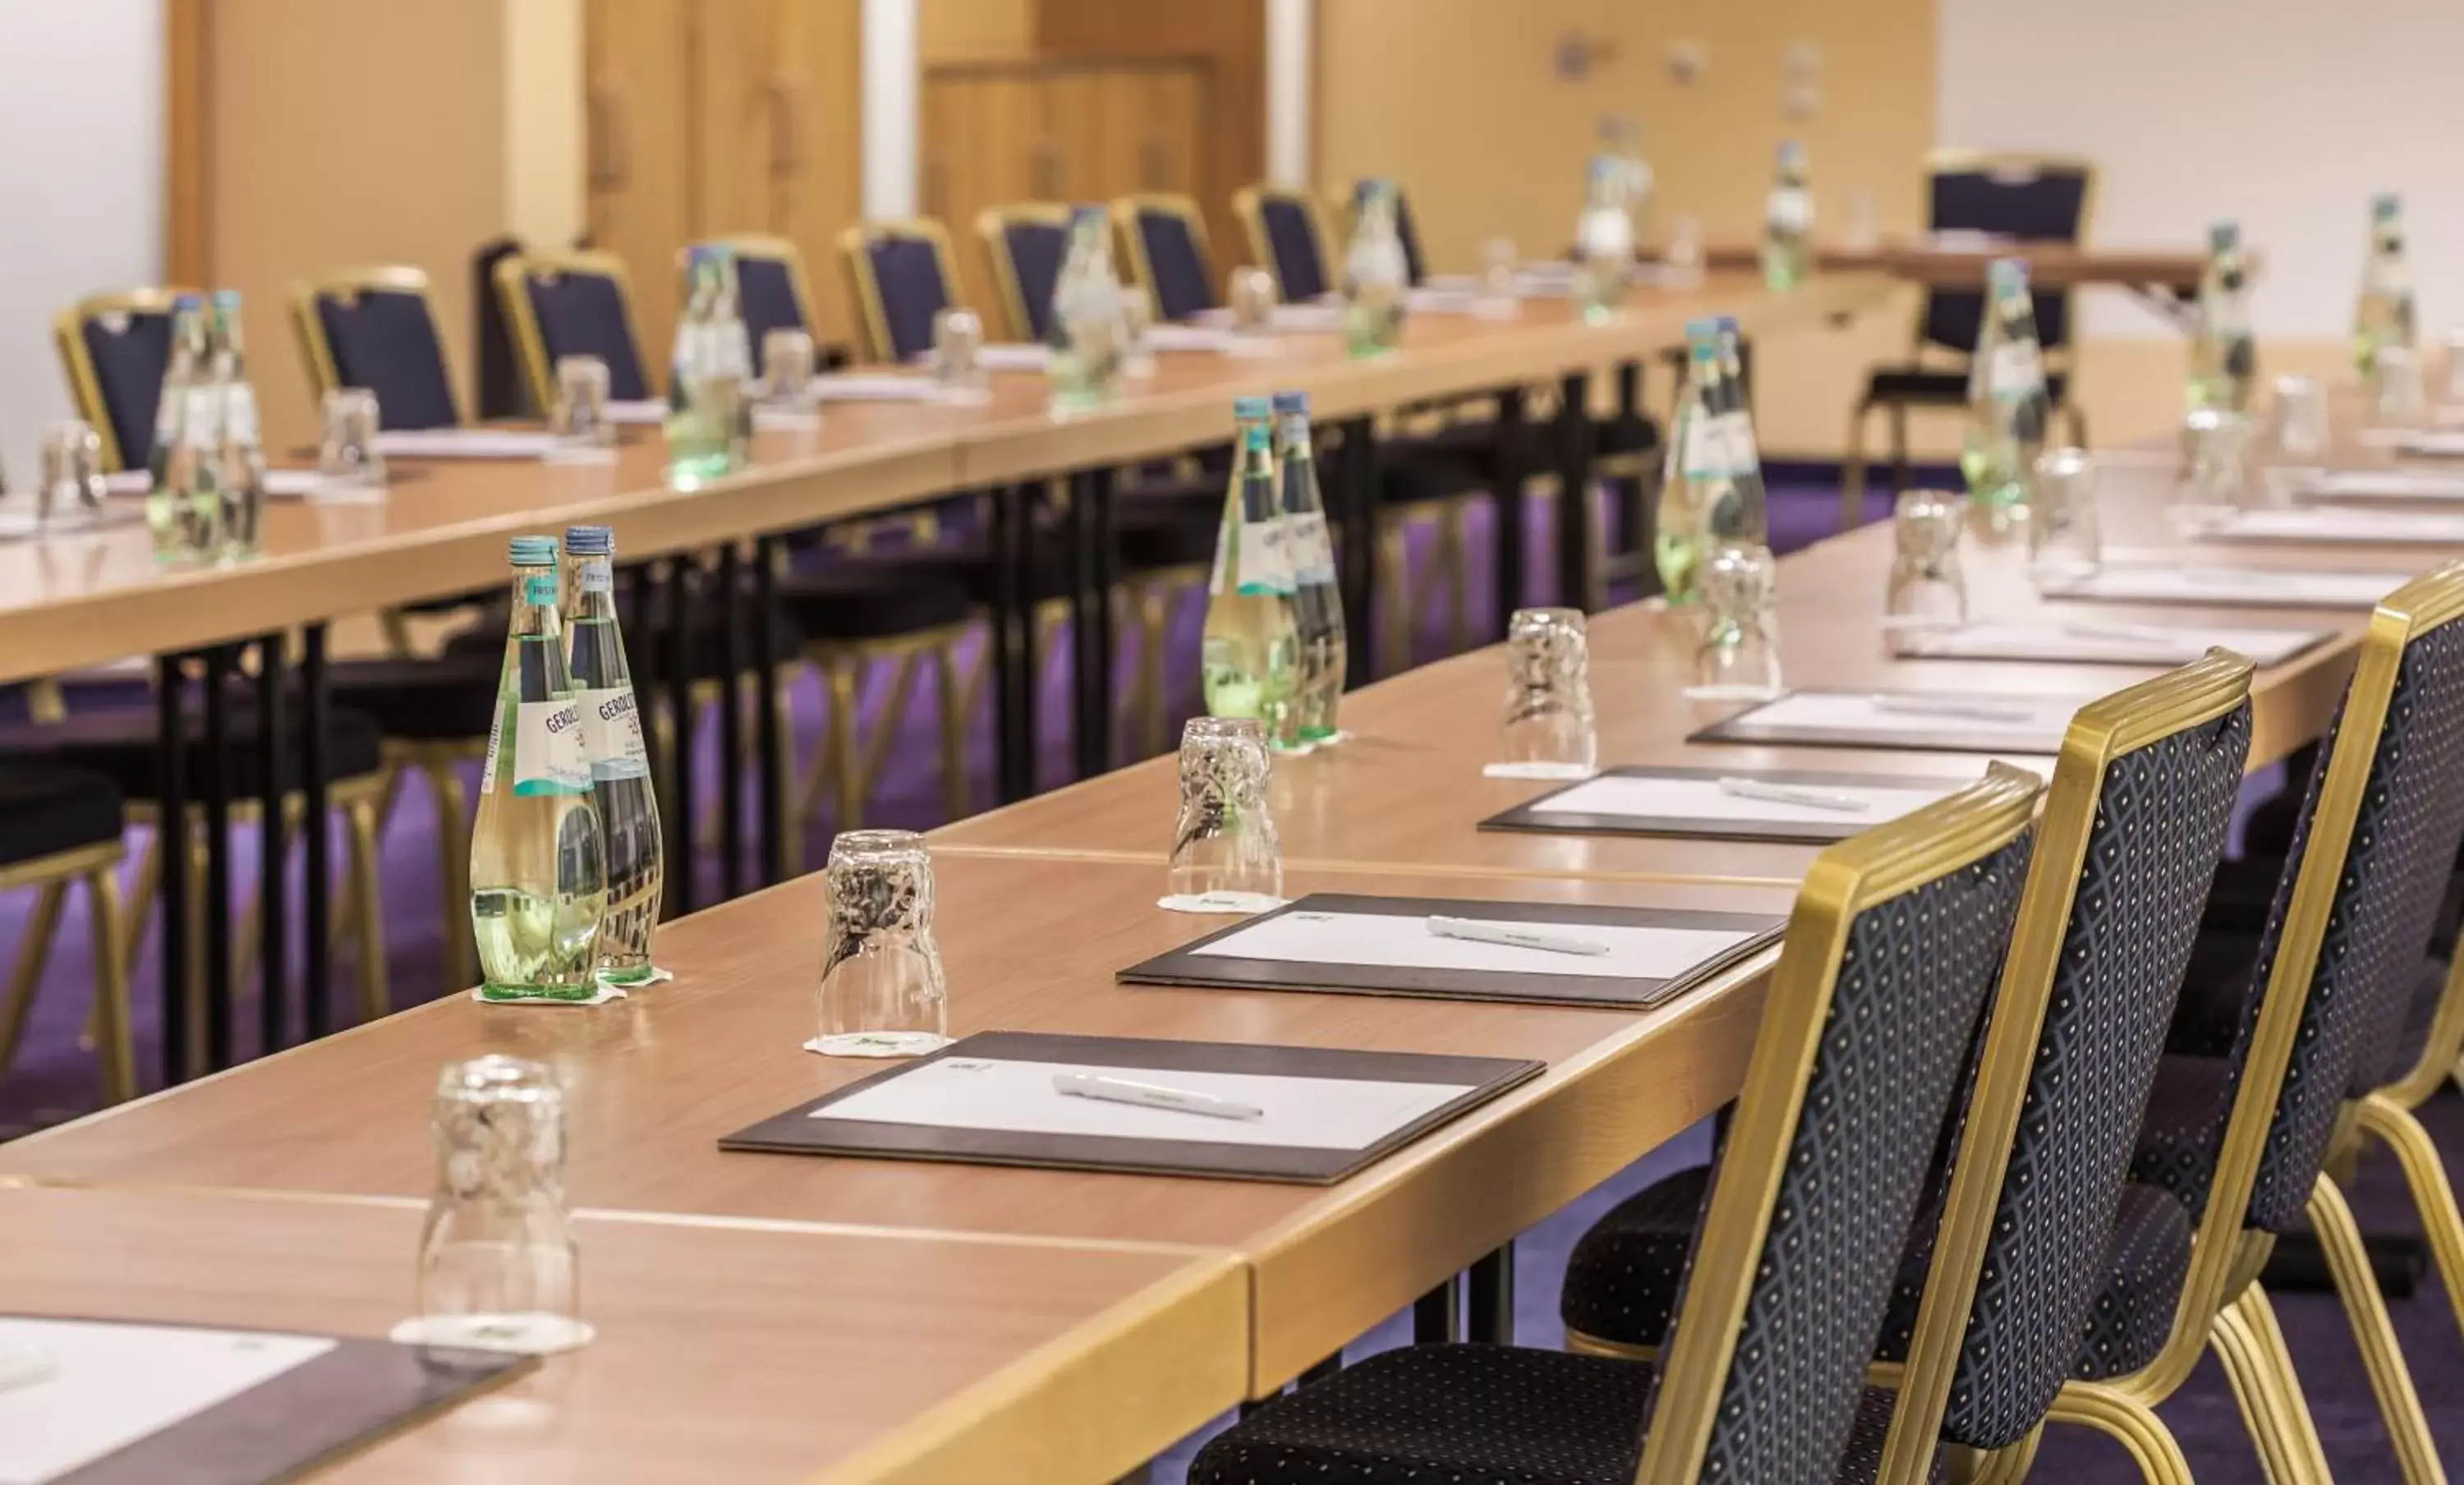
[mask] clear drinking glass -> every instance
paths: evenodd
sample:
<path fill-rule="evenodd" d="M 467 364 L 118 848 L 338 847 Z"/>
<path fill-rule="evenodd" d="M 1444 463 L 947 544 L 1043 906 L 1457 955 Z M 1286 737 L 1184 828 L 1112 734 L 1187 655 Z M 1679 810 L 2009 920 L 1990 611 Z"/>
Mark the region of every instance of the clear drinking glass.
<path fill-rule="evenodd" d="M 1511 616 L 1506 649 L 1507 682 L 1505 699 L 1501 759 L 1508 769 L 1533 776 L 1588 776 L 1596 765 L 1596 737 L 1588 676 L 1588 639 L 1586 619 L 1580 610 L 1561 608 L 1518 610 Z"/>
<path fill-rule="evenodd" d="M 1772 698 L 1782 690 L 1776 607 L 1776 566 L 1769 548 L 1755 544 L 1720 546 L 1701 570 L 1698 580 L 1705 625 L 1696 656 L 1696 683 L 1685 692 L 1690 698 L 1705 700 L 1755 700 Z"/>
<path fill-rule="evenodd" d="M 2254 432 L 2250 456 L 2258 476 L 2255 492 L 2274 506 L 2286 506 L 2324 472 L 2331 447 L 2329 412 L 2324 390 L 2313 376 L 2287 374 L 2275 380 L 2273 397 L 2268 401 Z"/>
<path fill-rule="evenodd" d="M 1155 375 L 1157 368 L 1155 353 L 1149 335 L 1153 321 L 1153 311 L 1149 300 L 1143 293 L 1125 293 L 1119 296 L 1122 343 L 1122 374 L 1133 379 L 1149 379 Z"/>
<path fill-rule="evenodd" d="M 2063 447 L 2047 451 L 2035 460 L 2036 491 L 2028 530 L 2031 577 L 2041 591 L 2094 574 L 2101 563 L 2101 532 L 2097 500 L 2099 472 L 2090 455 L 2077 447 Z"/>
<path fill-rule="evenodd" d="M 932 368 L 938 384 L 946 390 L 974 393 L 984 388 L 986 379 L 980 357 L 984 339 L 982 321 L 974 311 L 963 308 L 946 308 L 935 313 L 933 324 Z"/>
<path fill-rule="evenodd" d="M 1180 803 L 1168 869 L 1166 905 L 1236 911 L 1260 910 L 1282 901 L 1282 871 L 1279 840 L 1267 794 L 1270 767 L 1264 725 L 1255 719 L 1199 717 L 1186 720 L 1178 757 Z"/>
<path fill-rule="evenodd" d="M 803 410 L 812 404 L 819 354 L 811 335 L 799 328 L 781 328 L 766 332 L 761 341 L 762 401 L 775 408 Z"/>
<path fill-rule="evenodd" d="M 1677 218 L 1672 227 L 1667 246 L 1662 255 L 1663 281 L 1672 287 L 1693 287 L 1701 284 L 1705 264 L 1702 224 L 1697 217 L 1685 215 Z"/>
<path fill-rule="evenodd" d="M 1913 489 L 1899 496 L 1894 510 L 1895 559 L 1887 581 L 1883 628 L 1893 632 L 1958 628 L 1968 621 L 1968 594 L 1960 553 L 1964 499 L 1948 492 Z"/>
<path fill-rule="evenodd" d="M 382 490 L 387 482 L 385 462 L 378 441 L 381 425 L 380 409 L 374 392 L 363 388 L 340 388 L 328 392 L 322 397 L 319 449 L 319 477 L 321 484 L 338 489 L 365 491 Z"/>
<path fill-rule="evenodd" d="M 1235 328 L 1245 333 L 1266 333 L 1272 330 L 1279 299 L 1278 289 L 1272 275 L 1263 268 L 1249 266 L 1234 270 L 1229 278 L 1227 298 Z"/>
<path fill-rule="evenodd" d="M 395 1341 L 526 1353 L 564 1351 L 589 1341 L 593 1328 L 578 1318 L 578 1250 L 568 1215 L 562 1180 L 566 1144 L 563 1090 L 554 1071 L 539 1062 L 493 1054 L 446 1065 L 438 1077 L 430 1127 L 438 1172 L 420 1244 L 416 1288 L 417 1318 L 395 1330 Z"/>
<path fill-rule="evenodd" d="M 2244 504 L 2250 423 L 2244 415 L 2220 409 L 2203 408 L 2190 411 L 2184 420 L 2182 459 L 2172 496 L 2171 516 L 2178 528 L 2195 533 L 2238 512 Z"/>
<path fill-rule="evenodd" d="M 946 983 L 933 928 L 934 899 L 932 865 L 921 836 L 912 831 L 844 831 L 833 840 L 826 864 L 827 911 L 821 979 L 819 1036 L 806 1047 L 828 1056 L 899 1057 L 925 1054 L 948 1044 Z"/>
<path fill-rule="evenodd" d="M 2409 345 L 2394 344 L 2380 347 L 2375 360 L 2375 388 L 2371 412 L 2374 426 L 2402 429 L 2419 427 L 2427 418 L 2427 399 L 2423 370 L 2416 352 Z"/>
<path fill-rule="evenodd" d="M 2464 406 L 2464 325 L 2446 330 L 2442 340 L 2442 381 L 2438 402 L 2449 407 Z"/>
<path fill-rule="evenodd" d="M 615 430 L 607 415 L 610 384 L 608 366 L 596 356 L 575 355 L 560 357 L 555 365 L 556 393 L 550 415 L 550 429 L 559 457 L 592 459 L 608 457 L 615 445 Z"/>
<path fill-rule="evenodd" d="M 91 525 L 99 520 L 104 491 L 100 440 L 96 431 L 82 420 L 67 419 L 47 428 L 41 449 L 40 481 L 36 490 L 37 524 L 55 529 Z"/>

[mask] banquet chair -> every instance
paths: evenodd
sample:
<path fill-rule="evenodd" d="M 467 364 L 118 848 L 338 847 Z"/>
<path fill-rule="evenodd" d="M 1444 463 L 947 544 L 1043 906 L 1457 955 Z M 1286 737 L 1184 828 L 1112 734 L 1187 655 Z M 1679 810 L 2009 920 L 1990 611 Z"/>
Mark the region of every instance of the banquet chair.
<path fill-rule="evenodd" d="M 792 239 L 767 234 L 736 234 L 708 240 L 702 245 L 726 249 L 732 255 L 737 270 L 738 309 L 753 360 L 752 372 L 757 379 L 768 376 L 766 339 L 773 331 L 803 331 L 815 342 L 817 369 L 826 362 L 814 297 L 801 249 Z"/>
<path fill-rule="evenodd" d="M 77 414 L 92 426 L 101 442 L 104 468 L 112 472 L 148 468 L 153 452 L 154 423 L 171 352 L 171 314 L 175 299 L 199 291 L 174 288 L 141 288 L 88 297 L 61 311 L 55 319 L 55 341 Z"/>
<path fill-rule="evenodd" d="M 2091 161 L 2050 155 L 1939 150 L 1928 155 L 1925 167 L 1928 231 L 1982 233 L 2022 241 L 2077 244 L 2084 240 L 2093 212 L 2098 173 Z M 1888 412 L 1894 493 L 1909 484 L 1908 413 L 1915 409 L 1962 411 L 1968 404 L 1969 369 L 1987 307 L 1982 289 L 1927 289 L 1911 356 L 1907 363 L 1873 368 L 1852 417 L 1842 473 L 1841 530 L 1862 523 L 1866 478 L 1865 428 L 1872 411 Z M 2067 288 L 2032 290 L 2035 329 L 2047 365 L 2046 389 L 2049 405 L 2066 417 L 2073 444 L 2086 445 L 2084 417 L 2071 394 L 2072 295 Z"/>
<path fill-rule="evenodd" d="M 2141 1119 L 2195 938 L 2207 885 L 2222 852 L 2250 742 L 2249 662 L 2221 651 L 2196 663 L 2090 703 L 2070 723 L 2045 804 L 2038 844 L 1952 1164 L 1938 1156 L 1918 1222 L 1909 1235 L 1874 1360 L 1881 1376 L 1905 1365 L 1883 1479 L 1920 1479 L 1940 1443 L 1974 1453 L 2029 1446 L 2065 1378 L 2114 1377 L 2146 1363 L 2163 1342 L 2187 1269 L 2191 1223 L 2182 1205 L 2162 1188 L 2125 1184 Z M 1655 1356 L 1669 1320 L 1709 1168 L 1670 1177 L 1615 1208 L 1581 1237 L 1570 1261 L 1561 1305 L 1573 1348 L 1606 1355 Z M 2151 1415 L 2128 1417 L 2138 1448 L 2168 1460 L 2179 1452 Z"/>
<path fill-rule="evenodd" d="M 1067 254 L 1071 209 L 1061 203 L 1021 202 L 988 207 L 977 215 L 975 228 L 1001 301 L 1008 340 L 1050 344 L 1052 304 Z"/>
<path fill-rule="evenodd" d="M 1300 303 L 1315 300 L 1338 288 L 1338 276 L 1329 255 L 1330 237 L 1316 200 L 1305 191 L 1254 184 L 1235 193 L 1234 207 L 1247 236 L 1251 258 L 1274 275 L 1282 302 Z"/>
<path fill-rule="evenodd" d="M 1906 1235 L 2018 907 L 2039 790 L 2035 776 L 1995 764 L 1978 783 L 1928 807 L 1824 850 L 1801 885 L 1761 1014 L 1722 1180 L 1714 1188 L 1661 1362 L 1505 1346 L 1418 1345 L 1378 1355 L 1265 1404 L 1203 1448 L 1191 1468 L 1191 1485 L 1265 1485 L 1322 1480 L 1509 1480 L 1525 1485 L 1690 1485 L 1697 1480 L 1874 1480 L 1893 1398 L 1864 1378 Z"/>
<path fill-rule="evenodd" d="M 19 1050 L 70 887 L 82 883 L 87 895 L 88 925 L 94 963 L 92 1024 L 99 1052 L 101 1097 L 106 1106 L 134 1097 L 138 1089 L 130 1014 L 124 917 L 117 872 L 123 856 L 124 809 L 119 791 L 106 777 L 74 770 L 13 766 L 0 772 L 0 890 L 34 888 L 37 892 L 5 992 L 0 992 L 0 1082 L 4 1082 Z"/>
<path fill-rule="evenodd" d="M 609 401 L 624 403 L 646 402 L 658 396 L 642 346 L 625 261 L 612 253 L 591 250 L 532 251 L 499 260 L 495 271 L 497 295 L 509 322 L 534 406 L 545 410 L 556 404 L 556 363 L 569 356 L 594 356 L 607 367 Z"/>

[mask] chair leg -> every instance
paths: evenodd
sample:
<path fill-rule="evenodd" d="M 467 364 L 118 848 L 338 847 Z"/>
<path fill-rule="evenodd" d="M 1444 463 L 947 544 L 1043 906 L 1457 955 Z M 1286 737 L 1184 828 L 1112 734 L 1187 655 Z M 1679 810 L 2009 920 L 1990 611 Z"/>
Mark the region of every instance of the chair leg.
<path fill-rule="evenodd" d="M 835 659 L 825 670 L 829 710 L 825 756 L 834 807 L 833 830 L 838 833 L 860 828 L 864 798 L 861 781 L 864 770 L 856 724 L 861 676 L 854 663 Z"/>
<path fill-rule="evenodd" d="M 2414 1385 L 2403 1356 L 2360 1231 L 2337 1184 L 2322 1173 L 2316 1181 L 2307 1210 L 2365 1364 L 2366 1371 L 2408 1485 L 2443 1485 L 2445 1478 Z"/>
<path fill-rule="evenodd" d="M 1911 482 L 1908 413 L 1905 404 L 1888 404 L 1893 471 L 1893 498 L 1905 491 Z"/>
<path fill-rule="evenodd" d="M 1393 676 L 1410 667 L 1413 651 L 1415 610 L 1409 587 L 1409 566 L 1405 521 L 1398 518 L 1382 522 L 1378 531 L 1376 561 L 1379 570 L 1379 590 L 1384 599 L 1384 613 L 1377 619 L 1383 632 L 1379 637 L 1384 655 L 1383 674 Z"/>
<path fill-rule="evenodd" d="M 100 1053 L 101 1094 L 106 1104 L 116 1104 L 135 1097 L 138 1091 L 126 961 L 122 953 L 122 904 L 115 867 L 104 866 L 86 874 L 91 949 L 96 961 L 95 1018 Z M 0 1049 L 0 1069 L 7 1066 L 7 1052 Z"/>
<path fill-rule="evenodd" d="M 355 913 L 362 1021 L 373 1021 L 390 1013 L 390 996 L 384 941 L 380 874 L 380 842 L 374 800 L 357 799 L 344 811 L 349 833 L 348 865 Z"/>
<path fill-rule="evenodd" d="M 2262 1289 L 2253 1282 L 2211 1324 L 2209 1345 L 2222 1364 L 2258 1452 L 2265 1475 L 2275 1485 L 2308 1485 L 2332 1478 L 2276 1318 Z"/>
<path fill-rule="evenodd" d="M 945 810 L 953 821 L 973 813 L 966 755 L 967 720 L 954 640 L 945 636 L 932 642 L 929 652 L 933 668 L 938 728 L 940 781 Z"/>
<path fill-rule="evenodd" d="M 461 779 L 451 759 L 441 757 L 425 760 L 421 766 L 430 785 L 436 815 L 441 887 L 445 896 L 444 994 L 451 994 L 475 985 L 475 946 L 471 938 L 469 904 L 469 863 L 471 820 Z"/>
<path fill-rule="evenodd" d="M 1446 584 L 1447 597 L 1448 650 L 1451 654 L 1469 649 L 1467 534 L 1467 506 L 1463 502 L 1449 502 L 1439 515 L 1436 568 Z"/>
<path fill-rule="evenodd" d="M 2381 1141 L 2396 1156 L 2427 1235 L 2441 1281 L 2460 1328 L 2464 1330 L 2464 1222 L 2439 1153 L 2415 1116 L 2383 1095 L 2374 1094 L 2359 1101 L 2356 1123 L 2361 1132 Z"/>
<path fill-rule="evenodd" d="M 0 1076 L 12 1065 L 57 927 L 68 883 L 63 879 L 43 883 L 29 920 L 0 1010 Z M 98 1029 L 98 1035 L 107 1034 L 107 1029 Z"/>
<path fill-rule="evenodd" d="M 1955 1485 L 2014 1485 L 2026 1479 L 2041 1442 L 2043 1430 L 2041 1424 L 2019 1442 L 1983 1455 L 1947 1446 L 1944 1451 L 1947 1474 Z"/>
<path fill-rule="evenodd" d="M 1852 413 L 1841 469 L 1841 499 L 1838 529 L 1844 534 L 1864 523 L 1866 499 L 1866 460 L 1863 443 L 1865 427 L 1872 408 L 1871 404 L 1860 403 Z"/>
<path fill-rule="evenodd" d="M 2046 1421 L 2082 1425 L 2099 1430 L 2124 1446 L 2149 1485 L 2193 1485 L 2189 1468 L 2173 1435 L 2149 1406 L 2128 1394 L 2098 1384 L 2065 1384 L 2050 1408 Z"/>
<path fill-rule="evenodd" d="M 863 766 L 858 778 L 867 797 L 877 787 L 890 752 L 896 742 L 898 731 L 912 703 L 919 668 L 919 655 L 912 651 L 897 655 L 884 711 L 871 735 L 862 748 Z"/>

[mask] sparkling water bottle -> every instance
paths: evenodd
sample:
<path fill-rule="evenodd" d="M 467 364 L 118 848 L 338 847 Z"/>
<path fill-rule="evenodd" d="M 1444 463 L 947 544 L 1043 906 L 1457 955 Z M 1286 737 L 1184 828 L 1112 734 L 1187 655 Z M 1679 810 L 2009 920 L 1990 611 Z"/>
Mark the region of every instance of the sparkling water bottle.
<path fill-rule="evenodd" d="M 2372 197 L 2370 246 L 2355 312 L 2354 351 L 2357 367 L 2366 384 L 2375 380 L 2378 351 L 2388 345 L 2414 346 L 2416 338 L 2414 295 L 2406 257 L 2400 196 L 2389 191 Z"/>
<path fill-rule="evenodd" d="M 1635 274 L 1635 230 L 1627 194 L 1631 174 L 1625 163 L 1610 155 L 1597 155 L 1589 164 L 1585 205 L 1577 222 L 1574 301 L 1585 321 L 1597 323 L 1619 306 Z"/>
<path fill-rule="evenodd" d="M 696 245 L 688 250 L 684 275 L 684 308 L 677 325 L 671 367 L 671 410 L 666 424 L 670 485 L 686 491 L 728 474 L 735 465 L 735 429 L 738 403 L 742 400 L 741 379 L 731 370 L 724 340 L 727 328 L 720 319 L 727 262 L 710 246 Z"/>
<path fill-rule="evenodd" d="M 1378 180 L 1369 184 L 1346 255 L 1344 287 L 1346 304 L 1344 320 L 1348 349 L 1354 358 L 1372 357 L 1392 350 L 1398 342 L 1409 288 L 1407 263 L 1397 227 L 1397 190 L 1392 181 Z"/>
<path fill-rule="evenodd" d="M 219 499 L 219 547 L 225 557 L 245 556 L 258 549 L 266 479 L 257 405 L 246 366 L 240 294 L 223 289 L 212 296 L 209 333 L 210 392 L 217 410 L 214 448 L 211 456 Z"/>
<path fill-rule="evenodd" d="M 1314 743 L 1333 738 L 1338 733 L 1337 711 L 1345 682 L 1347 656 L 1345 618 L 1330 533 L 1314 462 L 1306 392 L 1278 392 L 1272 404 L 1277 422 L 1277 454 L 1286 549 L 1293 569 L 1301 666 L 1295 729 L 1300 742 Z"/>
<path fill-rule="evenodd" d="M 1713 521 L 1736 521 L 1739 503 L 1726 425 L 1721 422 L 1720 388 L 1721 376 L 1716 321 L 1698 319 L 1687 323 L 1688 362 L 1665 464 L 1654 536 L 1654 560 L 1667 601 L 1678 605 L 1695 601 L 1700 569 L 1714 545 Z"/>
<path fill-rule="evenodd" d="M 210 367 L 204 302 L 197 295 L 183 294 L 174 300 L 170 323 L 171 346 L 155 419 L 145 512 L 157 560 L 171 564 L 212 549 L 219 521 L 219 498 L 211 494 L 210 442 L 216 422 L 209 380 Z M 196 496 L 200 482 L 205 481 L 212 521 L 200 522 Z"/>
<path fill-rule="evenodd" d="M 1999 259 L 1989 270 L 1987 300 L 1978 344 L 1970 367 L 1969 413 L 1961 464 L 1976 518 L 1992 530 L 2002 530 L 2023 520 L 2031 492 L 2034 465 L 2043 448 L 2048 410 L 2048 396 L 2025 264 L 2018 259 Z"/>
<path fill-rule="evenodd" d="M 1808 181 L 1807 154 L 1801 143 L 1791 140 L 1779 144 L 1773 184 L 1767 198 L 1765 229 L 1760 256 L 1767 285 L 1777 292 L 1800 285 L 1811 273 L 1815 210 Z"/>
<path fill-rule="evenodd" d="M 1277 488 L 1268 398 L 1244 396 L 1236 402 L 1237 454 L 1229 482 L 1204 620 L 1201 659 L 1202 682 L 1208 713 L 1217 717 L 1256 719 L 1263 723 L 1270 746 L 1286 749 L 1301 746 L 1297 732 L 1301 656 L 1294 578 Z"/>
<path fill-rule="evenodd" d="M 2198 290 L 2196 332 L 2192 343 L 2188 405 L 2193 410 L 2204 408 L 2248 413 L 2255 376 L 2255 348 L 2249 316 L 2245 263 L 2236 223 L 2220 221 L 2211 228 L 2211 256 Z"/>
<path fill-rule="evenodd" d="M 591 773 L 591 795 L 605 837 L 608 895 L 598 943 L 598 976 L 605 983 L 625 986 L 647 983 L 653 975 L 652 943 L 663 896 L 663 837 L 640 720 L 613 595 L 611 530 L 606 526 L 582 525 L 566 529 L 562 614 L 568 632 L 569 673 L 579 709 L 582 738 Z"/>
<path fill-rule="evenodd" d="M 1110 227 L 1101 208 L 1082 207 L 1073 211 L 1063 266 L 1057 279 L 1048 321 L 1050 342 L 1049 372 L 1055 403 L 1065 408 L 1089 407 L 1107 401 L 1117 393 L 1123 373 L 1127 341 L 1122 290 L 1110 265 Z"/>
<path fill-rule="evenodd" d="M 1733 496 L 1728 503 L 1712 508 L 1705 524 L 1716 544 L 1757 546 L 1768 545 L 1768 513 L 1767 495 L 1744 377 L 1738 321 L 1730 317 L 1720 317 L 1716 321 L 1715 344 L 1718 351 L 1717 413 L 1721 431 L 1720 442 L 1726 451 Z"/>
<path fill-rule="evenodd" d="M 470 875 L 474 937 L 487 998 L 588 999 L 596 994 L 596 942 L 608 894 L 605 837 L 596 809 L 578 703 L 568 671 L 559 598 L 557 542 L 550 537 L 527 536 L 512 540 L 513 586 L 509 634 L 473 836 Z"/>

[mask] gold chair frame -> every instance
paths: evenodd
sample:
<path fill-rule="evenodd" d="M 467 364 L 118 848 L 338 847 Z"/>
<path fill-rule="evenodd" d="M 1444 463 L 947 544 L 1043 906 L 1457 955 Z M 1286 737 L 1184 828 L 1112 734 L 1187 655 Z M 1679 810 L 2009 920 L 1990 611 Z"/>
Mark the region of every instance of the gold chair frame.
<path fill-rule="evenodd" d="M 1031 201 L 1001 204 L 984 209 L 975 219 L 974 228 L 986 261 L 989 275 L 1000 298 L 1009 338 L 1019 342 L 1034 342 L 1033 319 L 1007 246 L 1006 230 L 1015 223 L 1052 227 L 1067 233 L 1073 216 L 1068 206 L 1057 203 Z"/>
<path fill-rule="evenodd" d="M 601 250 L 530 250 L 501 258 L 492 271 L 495 286 L 513 335 L 521 370 L 535 407 L 544 410 L 555 406 L 555 371 L 534 306 L 523 282 L 533 277 L 594 277 L 610 280 L 616 288 L 627 332 L 643 370 L 647 392 L 656 396 L 658 385 L 652 369 L 655 365 L 642 340 L 629 274 L 622 257 Z"/>
<path fill-rule="evenodd" d="M 145 287 L 86 297 L 54 317 L 55 341 L 78 415 L 91 425 L 100 440 L 104 469 L 114 473 L 127 468 L 126 457 L 105 408 L 98 370 L 82 332 L 87 323 L 117 316 L 169 315 L 178 297 L 201 292 L 185 287 Z"/>
<path fill-rule="evenodd" d="M 125 854 L 121 843 L 116 839 L 13 864 L 0 871 L 0 890 L 39 887 L 0 1008 L 0 1078 L 13 1063 L 57 929 L 69 886 L 82 882 L 88 894 L 90 944 L 96 961 L 94 998 L 89 1019 L 99 1053 L 100 1092 L 105 1106 L 124 1101 L 138 1093 L 128 984 L 129 952 L 123 942 L 125 912 L 116 873 Z"/>

